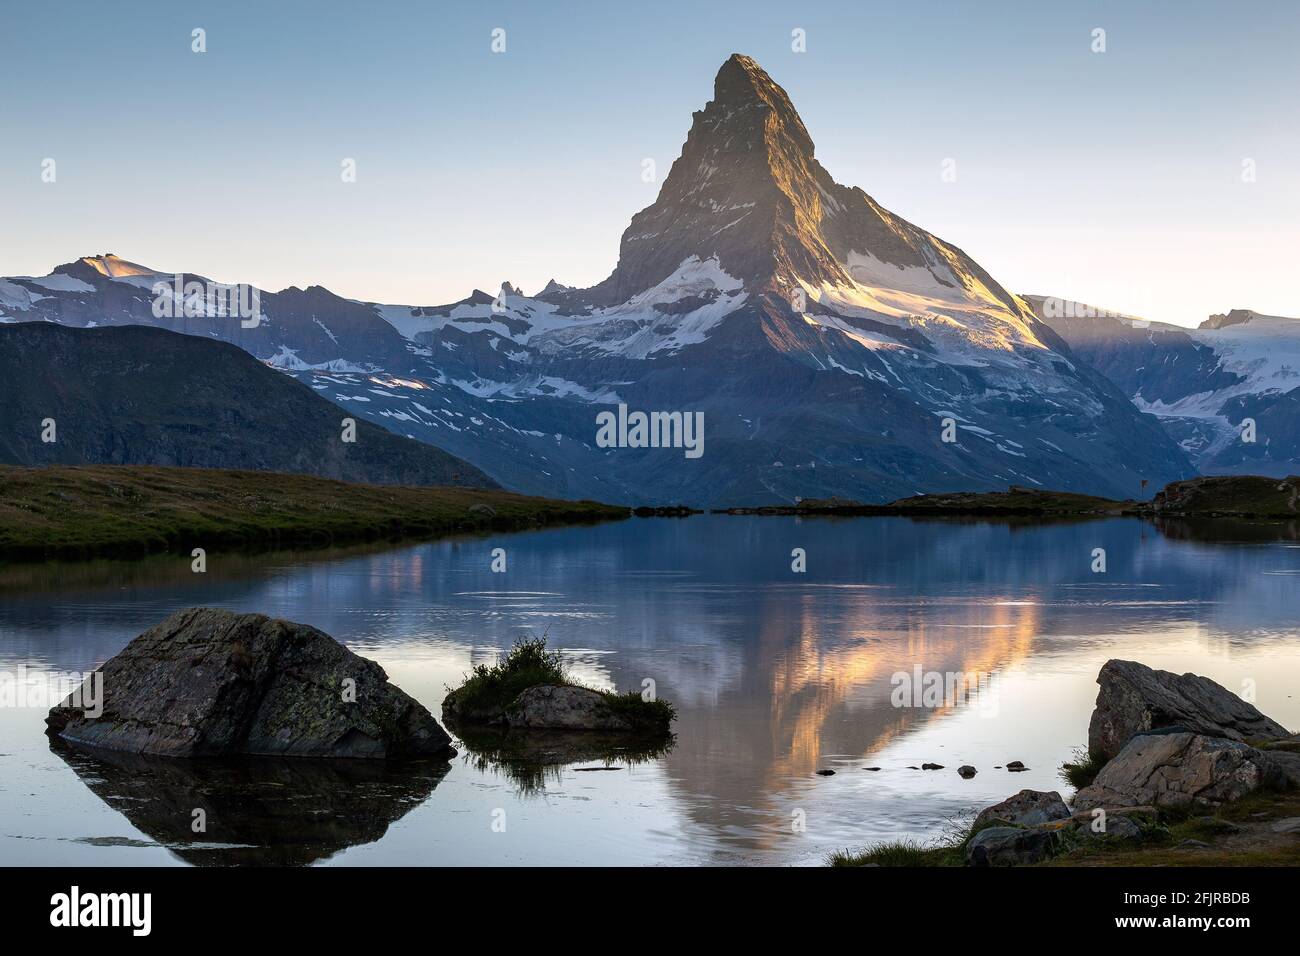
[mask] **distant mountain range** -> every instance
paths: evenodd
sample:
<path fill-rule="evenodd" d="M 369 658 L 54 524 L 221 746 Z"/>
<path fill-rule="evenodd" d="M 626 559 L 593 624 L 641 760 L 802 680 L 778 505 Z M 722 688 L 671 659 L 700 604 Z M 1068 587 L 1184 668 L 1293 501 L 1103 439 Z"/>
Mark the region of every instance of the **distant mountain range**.
<path fill-rule="evenodd" d="M 346 300 L 319 286 L 260 293 L 260 320 L 252 327 L 232 312 L 220 285 L 193 273 L 175 277 L 107 254 L 76 260 L 43 277 L 0 279 L 0 321 L 42 320 L 77 326 L 144 324 L 233 343 L 354 414 L 458 456 L 509 488 L 530 493 L 621 502 L 741 506 L 837 496 L 878 503 L 922 492 L 997 489 L 1016 484 L 1125 498 L 1196 473 L 1193 459 L 1253 471 L 1257 459 L 1229 447 L 1200 417 L 1166 415 L 1167 406 L 1196 393 L 1250 377 L 1198 332 L 1158 337 L 1184 363 L 1162 383 L 1134 387 L 1150 363 L 1137 351 L 1098 346 L 1078 326 L 1047 319 L 1031 300 L 1011 294 L 962 251 L 885 210 L 862 190 L 838 185 L 814 157 L 813 142 L 786 94 L 752 59 L 735 54 L 718 71 L 713 99 L 699 112 L 654 204 L 636 214 L 622 238 L 618 266 L 606 280 L 586 290 L 551 282 L 531 297 L 505 282 L 495 295 L 477 291 L 457 302 L 427 307 Z M 611 447 L 598 440 L 598 415 L 622 406 L 633 412 L 703 413 L 704 454 L 690 459 L 677 447 Z M 1300 438 L 1255 404 L 1260 391 L 1240 390 L 1224 396 L 1256 410 L 1278 466 L 1288 438 L 1293 458 Z M 1224 326 L 1222 339 L 1241 335 L 1254 321 Z"/>
<path fill-rule="evenodd" d="M 1280 477 L 1300 473 L 1300 319 L 1263 315 L 1242 308 L 1210 317 L 1193 329 L 1126 316 L 1095 307 L 1037 296 L 1024 296 L 1038 315 L 1067 341 L 1075 354 L 1107 376 L 1142 410 L 1158 417 L 1165 430 L 1181 444 L 1201 474 L 1258 474 Z M 1253 435 L 1246 423 L 1254 422 Z"/>
<path fill-rule="evenodd" d="M 232 345 L 140 326 L 79 329 L 44 323 L 0 324 L 0 412 L 6 427 L 0 431 L 0 462 L 8 464 L 146 464 L 258 470 L 306 474 L 373 484 L 496 486 L 483 472 L 435 447 L 395 435 L 366 421 L 356 420 L 355 441 L 343 441 L 346 412 Z"/>

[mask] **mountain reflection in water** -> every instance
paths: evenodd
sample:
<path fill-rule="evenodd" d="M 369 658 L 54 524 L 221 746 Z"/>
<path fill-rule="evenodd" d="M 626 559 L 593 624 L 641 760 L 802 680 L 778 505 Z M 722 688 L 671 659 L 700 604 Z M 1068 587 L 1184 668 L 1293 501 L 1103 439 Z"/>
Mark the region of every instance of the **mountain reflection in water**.
<path fill-rule="evenodd" d="M 604 688 L 639 691 L 647 678 L 679 711 L 672 748 L 638 760 L 596 754 L 567 752 L 558 744 L 521 760 L 501 741 L 465 746 L 443 779 L 378 786 L 370 812 L 322 792 L 304 801 L 341 817 L 340 832 L 283 850 L 285 862 L 441 864 L 819 863 L 830 850 L 888 838 L 933 836 L 946 821 L 1027 787 L 1065 790 L 1056 770 L 1086 739 L 1098 668 L 1112 656 L 1205 675 L 1236 691 L 1253 679 L 1259 707 L 1285 725 L 1300 727 L 1298 638 L 1300 549 L 1285 533 L 1249 528 L 1225 544 L 1220 533 L 1125 519 L 1046 525 L 880 518 L 814 519 L 706 515 L 438 542 L 378 553 L 226 559 L 210 555 L 208 576 L 106 571 L 106 580 L 27 571 L 23 588 L 0 601 L 0 667 L 91 668 L 173 610 L 197 604 L 254 610 L 312 624 L 382 664 L 394 682 L 438 714 L 447 687 L 524 636 L 546 634 L 579 679 Z M 0 851 L 15 862 L 132 863 L 198 862 L 205 851 L 161 850 L 128 842 L 193 843 L 182 787 L 154 774 L 164 820 L 107 809 L 44 743 L 41 709 L 0 708 Z M 974 675 L 977 691 L 933 706 L 894 706 L 895 675 Z M 261 790 L 248 806 L 249 844 L 271 847 L 279 810 Z M 508 573 L 489 570 L 494 547 L 507 548 Z M 791 550 L 807 552 L 807 573 L 791 572 Z M 1095 548 L 1107 550 L 1106 574 L 1090 571 Z M 970 781 L 955 772 L 963 763 L 979 769 Z M 1011 760 L 1023 760 L 1028 772 L 1005 771 Z"/>

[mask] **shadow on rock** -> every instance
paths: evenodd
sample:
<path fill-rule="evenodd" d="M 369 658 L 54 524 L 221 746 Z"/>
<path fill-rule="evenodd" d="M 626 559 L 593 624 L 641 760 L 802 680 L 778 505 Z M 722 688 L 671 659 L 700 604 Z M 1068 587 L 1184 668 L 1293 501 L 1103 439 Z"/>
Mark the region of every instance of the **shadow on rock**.
<path fill-rule="evenodd" d="M 532 729 L 508 729 L 457 724 L 448 726 L 465 747 L 461 760 L 478 770 L 500 772 L 509 778 L 523 796 L 543 792 L 547 783 L 560 781 L 563 769 L 575 764 L 598 764 L 593 769 L 622 769 L 654 760 L 668 753 L 675 744 L 676 736 L 671 734 L 651 736 L 589 731 Z"/>
<path fill-rule="evenodd" d="M 257 757 L 182 759 L 136 755 L 82 747 L 54 739 L 50 749 L 70 766 L 87 787 L 141 831 L 192 865 L 307 865 L 350 847 L 382 839 L 390 825 L 427 800 L 451 767 L 446 760 L 387 761 Z M 195 832 L 196 811 L 201 811 L 205 831 Z"/>

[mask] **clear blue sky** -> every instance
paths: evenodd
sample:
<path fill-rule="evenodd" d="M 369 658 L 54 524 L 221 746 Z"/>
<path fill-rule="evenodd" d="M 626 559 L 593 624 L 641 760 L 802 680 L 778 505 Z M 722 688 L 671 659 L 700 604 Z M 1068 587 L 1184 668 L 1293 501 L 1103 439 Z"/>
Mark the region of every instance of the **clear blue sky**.
<path fill-rule="evenodd" d="M 269 288 L 321 283 L 348 297 L 421 304 L 447 302 L 508 279 L 531 293 L 549 279 L 584 286 L 609 274 L 628 217 L 651 201 L 658 187 L 641 181 L 642 159 L 653 158 L 665 175 L 723 60 L 732 52 L 750 53 L 788 90 L 832 175 L 968 252 L 1012 291 L 1054 293 L 1185 325 L 1232 307 L 1300 315 L 1293 276 L 1300 247 L 1300 3 L 1274 2 L 603 3 L 73 2 L 5 3 L 0 40 L 0 274 L 40 274 L 77 256 L 109 251 L 166 271 L 183 269 Z M 194 27 L 206 29 L 208 53 L 190 52 Z M 490 31 L 506 29 L 506 53 L 490 53 Z M 57 160 L 57 182 L 41 183 L 41 161 Z M 343 158 L 357 160 L 357 182 L 339 179 Z M 1106 29 L 1107 53 L 1090 52 L 1095 27 Z M 806 30 L 807 53 L 792 53 L 790 33 Z M 957 182 L 942 182 L 940 163 L 956 159 Z M 1257 182 L 1242 183 L 1242 160 L 1256 162 Z"/>

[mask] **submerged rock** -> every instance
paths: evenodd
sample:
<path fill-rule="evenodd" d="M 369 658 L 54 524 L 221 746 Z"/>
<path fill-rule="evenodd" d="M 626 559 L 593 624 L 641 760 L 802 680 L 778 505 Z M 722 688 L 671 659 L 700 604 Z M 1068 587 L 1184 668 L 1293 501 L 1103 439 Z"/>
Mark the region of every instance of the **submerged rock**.
<path fill-rule="evenodd" d="M 1057 791 L 1048 792 L 1025 789 L 1001 802 L 984 809 L 976 817 L 971 829 L 978 830 L 996 820 L 1020 826 L 1028 826 L 1068 819 L 1072 813 Z"/>
<path fill-rule="evenodd" d="M 389 682 L 382 666 L 356 655 L 328 635 L 312 627 L 260 615 L 196 607 L 178 612 L 136 638 L 102 667 L 102 710 L 75 694 L 49 711 L 48 732 L 75 743 L 130 753 L 188 757 L 246 754 L 304 757 L 367 758 L 425 757 L 446 759 L 456 755 L 447 733 L 423 706 Z"/>
<path fill-rule="evenodd" d="M 1284 785 L 1286 775 L 1267 753 L 1234 740 L 1189 733 L 1145 734 L 1133 738 L 1118 755 L 1104 766 L 1093 783 L 1075 794 L 1074 806 L 1077 811 L 1099 807 L 1149 805 L 1160 807 L 1179 807 L 1193 805 L 1217 806 L 1240 798 L 1259 789 Z"/>
<path fill-rule="evenodd" d="M 1107 760 L 1116 756 L 1135 735 L 1158 729 L 1181 730 L 1196 734 L 1238 741 L 1277 739 L 1288 737 L 1288 731 L 1248 703 L 1208 678 L 1192 674 L 1179 675 L 1154 669 L 1133 661 L 1110 660 L 1102 668 L 1097 679 L 1100 689 L 1089 727 L 1089 751 L 1095 758 Z"/>

